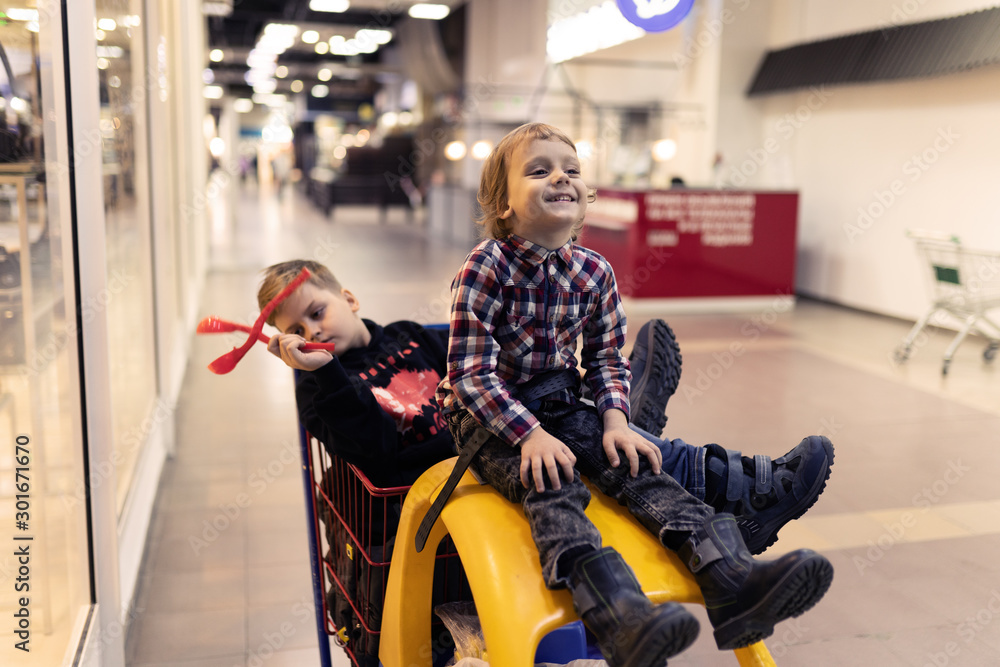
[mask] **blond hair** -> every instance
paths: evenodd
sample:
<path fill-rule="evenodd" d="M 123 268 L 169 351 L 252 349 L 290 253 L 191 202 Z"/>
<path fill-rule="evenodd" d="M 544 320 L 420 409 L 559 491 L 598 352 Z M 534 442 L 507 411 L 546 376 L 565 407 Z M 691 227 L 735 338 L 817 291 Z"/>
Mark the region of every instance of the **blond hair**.
<path fill-rule="evenodd" d="M 310 275 L 306 282 L 340 295 L 342 289 L 341 284 L 327 267 L 315 261 L 298 259 L 275 264 L 266 268 L 262 272 L 264 276 L 258 291 L 258 306 L 262 311 L 266 305 L 300 274 L 303 268 L 308 269 Z M 266 322 L 273 326 L 280 307 L 273 310 Z"/>
<path fill-rule="evenodd" d="M 547 124 L 535 122 L 525 124 L 513 130 L 503 137 L 484 162 L 477 197 L 482 214 L 475 222 L 482 226 L 484 236 L 495 239 L 506 238 L 512 231 L 510 222 L 501 217 L 508 207 L 508 177 L 513 155 L 517 148 L 527 142 L 537 140 L 556 140 L 564 142 L 576 152 L 576 147 L 571 138 L 559 129 Z M 572 229 L 572 239 L 576 239 L 583 224 L 582 219 Z M 588 203 L 595 200 L 594 190 L 588 190 Z"/>

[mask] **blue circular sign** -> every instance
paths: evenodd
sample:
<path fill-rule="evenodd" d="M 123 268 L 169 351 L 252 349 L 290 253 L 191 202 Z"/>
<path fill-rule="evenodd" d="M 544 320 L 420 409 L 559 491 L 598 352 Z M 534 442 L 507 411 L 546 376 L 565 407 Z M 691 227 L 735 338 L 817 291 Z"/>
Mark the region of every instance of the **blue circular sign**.
<path fill-rule="evenodd" d="M 662 32 L 674 27 L 684 19 L 690 12 L 695 0 L 616 0 L 616 4 L 624 17 L 630 22 L 648 32 Z"/>

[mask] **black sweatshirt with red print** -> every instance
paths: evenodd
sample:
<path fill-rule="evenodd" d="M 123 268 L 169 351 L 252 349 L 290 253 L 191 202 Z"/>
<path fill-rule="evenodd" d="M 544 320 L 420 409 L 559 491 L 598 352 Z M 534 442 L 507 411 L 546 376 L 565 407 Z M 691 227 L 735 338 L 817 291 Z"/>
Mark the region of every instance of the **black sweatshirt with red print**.
<path fill-rule="evenodd" d="M 336 455 L 360 468 L 376 486 L 386 487 L 412 484 L 420 474 L 433 464 L 455 455 L 452 437 L 434 399 L 437 386 L 446 371 L 447 330 L 426 329 L 413 322 L 403 321 L 381 326 L 369 320 L 363 320 L 372 337 L 368 347 L 351 349 L 316 371 L 298 373 L 296 392 L 299 416 L 306 429 Z"/>

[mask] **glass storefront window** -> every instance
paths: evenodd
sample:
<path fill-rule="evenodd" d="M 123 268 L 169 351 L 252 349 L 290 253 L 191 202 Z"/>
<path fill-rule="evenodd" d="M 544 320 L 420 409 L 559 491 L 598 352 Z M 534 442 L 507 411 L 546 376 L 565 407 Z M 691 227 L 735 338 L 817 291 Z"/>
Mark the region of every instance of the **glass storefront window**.
<path fill-rule="evenodd" d="M 90 604 L 89 558 L 79 391 L 77 329 L 74 316 L 73 271 L 65 201 L 60 201 L 59 184 L 65 177 L 66 155 L 59 155 L 56 119 L 65 119 L 65 111 L 57 111 L 58 83 L 54 80 L 52 61 L 61 57 L 61 44 L 51 30 L 55 19 L 27 8 L 17 11 L 6 9 L 0 24 L 0 298 L 0 518 L 0 617 L 5 618 L 4 642 L 0 643 L 0 664 L 63 664 L 76 648 L 75 635 Z"/>
<path fill-rule="evenodd" d="M 102 153 L 108 266 L 107 273 L 109 296 L 106 309 L 111 355 L 111 401 L 117 481 L 116 497 L 120 514 L 132 482 L 137 460 L 154 425 L 151 416 L 156 414 L 157 389 L 149 212 L 149 187 L 145 160 L 147 155 L 146 104 L 155 78 L 146 74 L 142 3 L 125 0 L 96 0 L 97 48 L 100 88 Z"/>

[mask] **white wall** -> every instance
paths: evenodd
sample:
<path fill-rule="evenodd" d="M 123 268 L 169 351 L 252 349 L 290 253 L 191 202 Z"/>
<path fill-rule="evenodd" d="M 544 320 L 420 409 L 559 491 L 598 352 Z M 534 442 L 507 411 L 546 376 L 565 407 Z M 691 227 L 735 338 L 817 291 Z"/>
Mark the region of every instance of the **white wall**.
<path fill-rule="evenodd" d="M 996 3 L 961 0 L 849 0 L 781 0 L 753 3 L 744 0 L 725 4 L 748 6 L 726 29 L 722 53 L 718 148 L 726 157 L 724 173 L 729 184 L 766 188 L 793 188 L 800 191 L 800 231 L 797 285 L 801 292 L 865 310 L 915 319 L 930 305 L 922 274 L 925 269 L 904 233 L 907 228 L 939 229 L 958 234 L 968 246 L 1000 250 L 1000 190 L 995 183 L 1000 142 L 996 119 L 1000 113 L 1000 67 L 990 67 L 931 79 L 833 87 L 747 99 L 743 94 L 757 65 L 748 69 L 748 60 L 759 62 L 764 50 L 836 35 L 974 11 Z"/>

